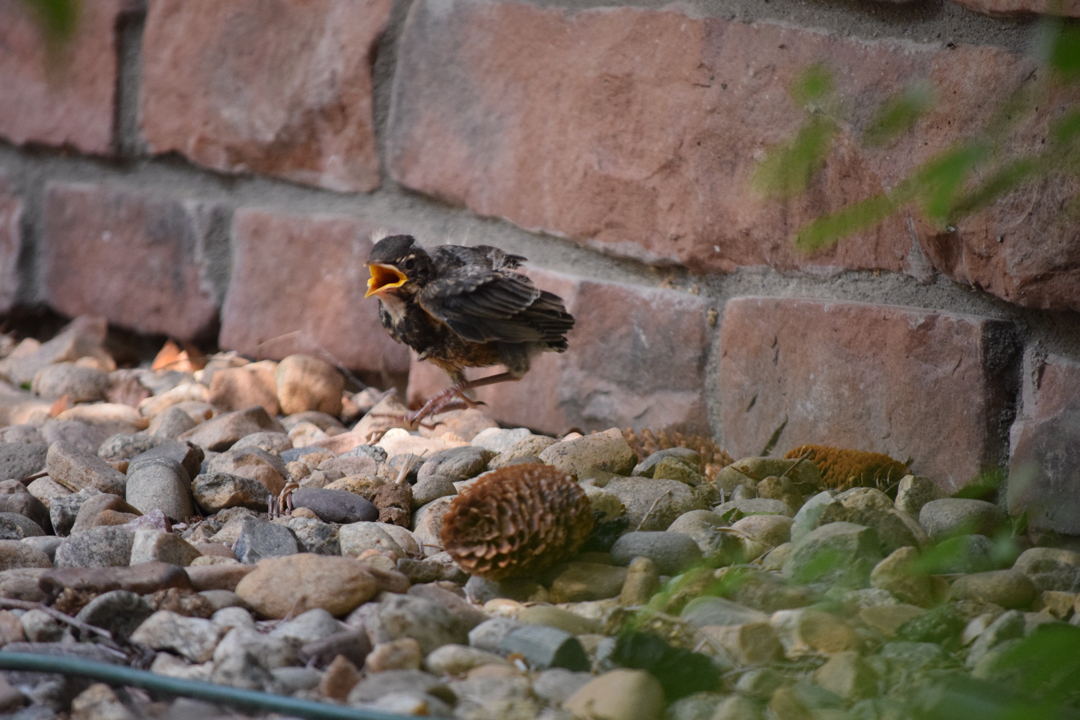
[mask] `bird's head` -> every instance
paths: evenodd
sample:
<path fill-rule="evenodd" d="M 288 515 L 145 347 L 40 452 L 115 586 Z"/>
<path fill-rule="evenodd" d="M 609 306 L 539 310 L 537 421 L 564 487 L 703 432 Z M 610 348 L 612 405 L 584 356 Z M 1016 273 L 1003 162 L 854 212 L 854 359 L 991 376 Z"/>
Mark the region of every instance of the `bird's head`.
<path fill-rule="evenodd" d="M 432 271 L 431 257 L 417 244 L 412 236 L 404 235 L 394 235 L 380 239 L 373 247 L 367 263 L 371 276 L 367 283 L 367 290 L 365 297 L 393 294 L 399 297 L 409 297 L 418 292 L 426 280 L 430 278 Z"/>

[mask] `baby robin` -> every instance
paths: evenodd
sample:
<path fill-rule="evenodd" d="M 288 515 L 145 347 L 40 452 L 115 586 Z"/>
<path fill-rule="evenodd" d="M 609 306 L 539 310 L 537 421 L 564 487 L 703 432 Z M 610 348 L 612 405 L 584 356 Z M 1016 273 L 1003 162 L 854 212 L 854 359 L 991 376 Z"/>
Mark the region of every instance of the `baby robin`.
<path fill-rule="evenodd" d="M 467 390 L 500 382 L 520 379 L 529 369 L 534 357 L 546 351 L 564 352 L 567 348 L 566 334 L 575 324 L 559 296 L 536 288 L 526 276 L 514 271 L 526 259 L 489 246 L 472 247 L 445 245 L 426 251 L 409 235 L 396 235 L 382 238 L 373 247 L 367 264 L 371 273 L 365 297 L 376 296 L 380 303 L 380 320 L 392 338 L 413 348 L 422 360 L 429 360 L 450 374 L 455 385 L 431 398 L 422 408 L 407 417 L 411 425 L 444 409 L 458 398 L 470 407 L 479 404 L 464 396 Z M 507 371 L 468 381 L 463 368 L 503 365 Z"/>

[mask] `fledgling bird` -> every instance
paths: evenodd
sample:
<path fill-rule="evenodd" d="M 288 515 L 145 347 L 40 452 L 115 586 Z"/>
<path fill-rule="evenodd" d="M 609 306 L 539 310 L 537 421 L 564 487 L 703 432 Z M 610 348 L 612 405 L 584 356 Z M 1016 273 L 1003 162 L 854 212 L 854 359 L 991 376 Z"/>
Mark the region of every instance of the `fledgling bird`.
<path fill-rule="evenodd" d="M 477 405 L 464 394 L 467 390 L 499 382 L 518 380 L 529 370 L 533 358 L 546 351 L 563 352 L 567 349 L 566 334 L 575 324 L 559 296 L 536 288 L 526 276 L 515 271 L 526 258 L 488 246 L 471 247 L 446 245 L 425 250 L 410 235 L 395 235 L 379 239 L 372 249 L 367 265 L 371 273 L 365 297 L 378 297 L 381 322 L 393 339 L 418 351 L 420 359 L 433 362 L 449 374 L 455 385 L 431 398 L 421 409 L 407 417 L 411 425 L 461 399 L 468 407 Z M 505 372 L 469 381 L 463 372 L 466 367 L 486 367 L 503 364 Z"/>

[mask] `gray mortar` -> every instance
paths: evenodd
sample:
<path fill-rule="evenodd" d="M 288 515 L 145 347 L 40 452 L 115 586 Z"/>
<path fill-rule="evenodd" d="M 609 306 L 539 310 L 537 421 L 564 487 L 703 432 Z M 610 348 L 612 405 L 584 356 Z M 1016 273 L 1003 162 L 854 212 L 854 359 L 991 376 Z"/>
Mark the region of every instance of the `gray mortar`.
<path fill-rule="evenodd" d="M 384 181 L 372 194 L 345 194 L 265 177 L 227 174 L 199 167 L 178 156 L 140 157 L 147 149 L 138 127 L 139 88 L 145 7 L 122 16 L 118 24 L 119 75 L 114 146 L 121 157 L 104 158 L 70 155 L 51 148 L 19 148 L 0 139 L 0 170 L 7 174 L 26 203 L 23 224 L 25 242 L 19 265 L 22 279 L 18 301 L 28 305 L 42 301 L 40 257 L 43 225 L 43 191 L 47 182 L 91 182 L 216 204 L 219 209 L 209 215 L 204 252 L 214 265 L 209 279 L 221 300 L 231 272 L 231 251 L 228 230 L 234 210 L 241 207 L 270 207 L 283 212 L 345 214 L 394 230 L 407 218 L 409 228 L 426 243 L 492 244 L 527 256 L 534 264 L 569 274 L 652 287 L 666 283 L 678 292 L 695 292 L 714 301 L 720 316 L 728 299 L 749 295 L 887 303 L 1002 319 L 1015 323 L 1025 359 L 1014 366 L 1029 384 L 1045 354 L 1057 354 L 1080 361 L 1080 313 L 1050 312 L 1020 308 L 917 267 L 919 254 L 912 255 L 915 277 L 899 273 L 848 272 L 780 273 L 767 268 L 742 268 L 728 275 L 694 276 L 681 267 L 652 267 L 630 259 L 606 256 L 555 236 L 527 232 L 502 219 L 481 217 L 401 187 L 390 179 L 385 166 L 385 140 L 398 41 L 411 0 L 395 0 L 387 29 L 376 46 L 373 71 L 375 128 Z M 696 17 L 715 17 L 746 22 L 765 21 L 812 28 L 869 41 L 888 39 L 920 43 L 992 44 L 1023 53 L 1032 47 L 1039 26 L 1032 20 L 998 20 L 973 13 L 945 0 L 928 0 L 899 4 L 846 0 L 807 2 L 803 0 L 715 0 L 670 6 Z M 719 327 L 715 328 L 706 377 L 709 418 L 716 437 L 722 437 L 719 398 Z M 610 6 L 600 2 L 540 2 L 536 5 L 580 10 Z M 662 8 L 669 2 L 620 2 L 624 6 Z"/>

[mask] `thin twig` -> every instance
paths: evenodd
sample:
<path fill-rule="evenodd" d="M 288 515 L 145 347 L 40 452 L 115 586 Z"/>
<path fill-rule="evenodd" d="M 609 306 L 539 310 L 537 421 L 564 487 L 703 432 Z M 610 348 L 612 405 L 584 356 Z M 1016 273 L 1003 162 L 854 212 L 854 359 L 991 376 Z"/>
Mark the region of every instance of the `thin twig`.
<path fill-rule="evenodd" d="M 101 636 L 111 642 L 115 642 L 111 632 L 78 620 L 55 609 L 38 602 L 26 601 L 7 598 L 0 598 L 0 607 L 6 608 L 28 610 L 40 610 L 56 620 L 70 625 L 80 630 Z"/>
<path fill-rule="evenodd" d="M 644 515 L 638 525 L 636 526 L 635 531 L 638 531 L 642 527 L 646 520 L 661 500 L 671 493 L 671 490 L 666 490 L 655 499 L 650 507 Z"/>

